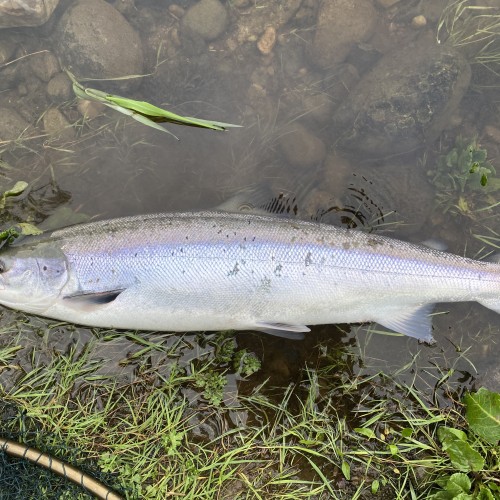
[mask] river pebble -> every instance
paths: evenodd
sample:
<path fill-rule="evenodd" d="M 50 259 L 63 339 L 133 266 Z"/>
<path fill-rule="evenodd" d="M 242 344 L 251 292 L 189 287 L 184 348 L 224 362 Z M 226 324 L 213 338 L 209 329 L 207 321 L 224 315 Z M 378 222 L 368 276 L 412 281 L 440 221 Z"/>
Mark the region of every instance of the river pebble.
<path fill-rule="evenodd" d="M 412 27 L 416 29 L 420 29 L 424 28 L 427 24 L 427 19 L 422 15 L 418 15 L 413 18 L 411 23 Z"/>
<path fill-rule="evenodd" d="M 393 6 L 398 3 L 399 3 L 400 0 L 376 0 L 377 5 L 385 9 L 387 9 Z"/>
<path fill-rule="evenodd" d="M 88 77 L 109 78 L 140 74 L 143 72 L 143 53 L 140 38 L 124 17 L 113 7 L 103 0 L 80 0 L 71 6 L 65 13 L 57 24 L 55 39 L 57 43 L 56 49 L 64 64 L 72 69 L 76 76 L 84 75 Z M 139 84 L 138 79 L 120 81 L 120 83 L 107 83 L 107 88 L 113 86 L 119 89 L 135 87 Z"/>
<path fill-rule="evenodd" d="M 54 99 L 62 102 L 67 100 L 71 98 L 72 94 L 72 84 L 70 80 L 65 73 L 58 73 L 48 82 L 47 87 L 47 91 L 48 95 Z"/>
<path fill-rule="evenodd" d="M 214 40 L 220 36 L 226 28 L 228 19 L 227 11 L 223 5 L 217 0 L 200 0 L 197 4 L 193 5 L 186 13 L 182 20 L 183 28 L 189 32 L 193 33 L 208 41 Z"/>
<path fill-rule="evenodd" d="M 326 148 L 323 142 L 318 138 L 312 134 L 302 125 L 297 123 L 290 126 L 289 129 L 282 134 L 279 139 L 279 144 L 285 157 L 290 164 L 296 167 L 310 167 L 319 164 L 324 160 L 326 153 Z"/>
<path fill-rule="evenodd" d="M 43 124 L 45 132 L 50 136 L 56 138 L 63 140 L 70 140 L 74 138 L 75 132 L 73 128 L 64 115 L 56 108 L 49 108 L 43 116 Z"/>
<path fill-rule="evenodd" d="M 26 120 L 13 109 L 6 106 L 0 106 L 0 115 L 2 118 L 0 121 L 0 142 L 14 140 L 18 138 L 24 130 L 28 128 L 29 124 Z"/>
<path fill-rule="evenodd" d="M 276 42 L 276 31 L 274 27 L 268 26 L 258 41 L 257 46 L 260 52 L 264 55 L 270 54 L 273 49 Z"/>
<path fill-rule="evenodd" d="M 43 81 L 47 82 L 56 74 L 60 71 L 59 63 L 56 57 L 52 53 L 47 51 L 34 55 L 29 58 L 29 62 L 32 72 L 39 78 Z"/>
<path fill-rule="evenodd" d="M 374 33 L 377 17 L 377 13 L 373 6 L 371 0 L 336 0 L 322 3 L 319 11 L 316 31 L 310 52 L 313 62 L 321 68 L 328 68 L 344 61 L 355 43 L 368 40 Z"/>

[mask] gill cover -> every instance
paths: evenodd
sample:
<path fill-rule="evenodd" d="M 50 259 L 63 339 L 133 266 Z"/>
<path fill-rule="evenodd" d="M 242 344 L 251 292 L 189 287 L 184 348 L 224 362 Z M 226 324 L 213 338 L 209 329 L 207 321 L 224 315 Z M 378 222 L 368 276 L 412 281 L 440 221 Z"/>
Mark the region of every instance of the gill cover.
<path fill-rule="evenodd" d="M 0 303 L 12 308 L 34 313 L 42 313 L 55 302 L 68 279 L 67 261 L 62 251 L 53 242 L 43 241 L 42 242 L 10 248 L 0 253 Z"/>

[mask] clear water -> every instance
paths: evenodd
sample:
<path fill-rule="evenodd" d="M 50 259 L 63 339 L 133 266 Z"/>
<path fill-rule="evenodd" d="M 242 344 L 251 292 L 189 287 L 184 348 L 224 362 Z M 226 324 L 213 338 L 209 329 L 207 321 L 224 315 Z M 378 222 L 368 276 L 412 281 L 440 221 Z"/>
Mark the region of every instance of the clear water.
<path fill-rule="evenodd" d="M 477 65 L 470 88 L 437 139 L 402 152 L 377 155 L 341 150 L 330 117 L 350 92 L 356 92 L 354 81 L 349 81 L 349 71 L 358 72 L 361 80 L 384 54 L 413 46 L 422 36 L 435 37 L 438 20 L 434 9 L 429 9 L 427 26 L 419 31 L 410 24 L 413 17 L 421 12 L 415 2 L 402 2 L 394 9 L 377 9 L 378 27 L 370 42 L 362 43 L 349 57 L 350 65 L 321 69 L 311 63 L 309 52 L 313 40 L 318 2 L 305 0 L 295 16 L 277 29 L 278 39 L 270 55 L 261 54 L 256 44 L 268 21 L 276 21 L 282 1 L 248 2 L 244 8 L 225 3 L 230 18 L 225 32 L 211 43 L 179 34 L 178 12 L 172 2 L 152 1 L 144 2 L 115 2 L 143 37 L 147 72 L 157 71 L 127 96 L 150 101 L 182 114 L 241 124 L 242 128 L 223 133 L 166 125 L 180 140 L 134 122 L 108 109 L 95 120 L 83 120 L 73 99 L 54 101 L 71 123 L 75 123 L 74 137 L 68 140 L 44 136 L 43 118 L 49 103 L 41 82 L 26 94 L 22 90 L 34 77 L 26 56 L 18 78 L 0 92 L 0 105 L 12 105 L 36 127 L 35 134 L 42 137 L 11 144 L 0 142 L 3 163 L 0 170 L 3 189 L 19 179 L 33 183 L 32 201 L 11 208 L 3 223 L 33 215 L 38 223 L 60 203 L 91 217 L 104 218 L 141 213 L 215 207 L 237 191 L 256 184 L 271 189 L 275 195 L 288 190 L 298 193 L 301 216 L 309 217 L 334 208 L 324 219 L 329 222 L 373 226 L 376 231 L 417 242 L 434 236 L 445 240 L 450 250 L 473 257 L 485 247 L 473 234 L 495 235 L 500 229 L 497 209 L 473 218 L 423 209 L 435 195 L 433 184 L 427 181 L 414 184 L 408 180 L 407 170 L 432 169 L 438 157 L 452 149 L 456 136 L 477 137 L 494 165 L 498 162 L 500 141 L 485 133 L 485 126 L 500 128 L 500 114 L 494 111 L 500 99 L 500 80 L 488 72 L 487 86 L 481 86 Z M 268 338 L 261 334 L 237 333 L 238 345 L 260 353 L 264 371 L 242 385 L 233 378 L 229 389 L 250 390 L 268 376 L 274 384 L 288 384 L 305 364 L 314 365 L 314 346 L 320 342 L 332 351 L 342 344 L 357 356 L 354 373 L 393 372 L 401 381 L 413 382 L 422 390 L 431 392 L 445 373 L 466 389 L 480 382 L 498 391 L 500 380 L 498 369 L 500 317 L 476 304 L 440 305 L 434 323 L 436 346 L 419 345 L 414 339 L 377 331 L 377 325 L 315 327 L 305 342 Z M 133 378 L 134 361 L 123 363 L 141 347 L 129 338 L 95 330 L 57 325 L 48 330 L 46 321 L 3 310 L 3 323 L 22 318 L 24 322 L 21 344 L 65 351 L 70 343 L 82 346 L 97 335 L 96 357 L 108 359 L 99 372 Z M 59 43 L 51 22 L 44 28 L 16 30 L 17 51 L 10 59 L 39 50 L 51 50 Z M 193 334 L 181 340 L 169 334 L 143 333 L 144 339 L 177 349 L 168 355 L 188 361 L 204 351 Z M 299 125 L 316 145 L 310 158 L 294 165 L 283 150 L 283 138 Z M 106 82 L 85 82 L 89 86 L 106 89 Z M 0 30 L 0 40 L 11 36 L 12 30 Z M 184 1 L 177 6 L 187 9 L 196 2 Z M 242 36 L 242 25 L 248 27 L 248 35 Z M 79 78 L 88 76 L 72 68 Z M 159 370 L 164 359 L 158 355 Z M 4 384 L 9 372 L 2 373 Z"/>

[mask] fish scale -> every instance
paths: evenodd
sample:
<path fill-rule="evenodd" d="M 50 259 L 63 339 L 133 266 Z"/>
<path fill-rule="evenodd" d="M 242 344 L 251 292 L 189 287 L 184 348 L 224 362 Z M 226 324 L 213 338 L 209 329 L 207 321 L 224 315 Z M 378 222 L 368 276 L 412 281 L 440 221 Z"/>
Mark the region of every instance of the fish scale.
<path fill-rule="evenodd" d="M 426 341 L 432 341 L 432 327 L 429 315 L 435 302 L 477 301 L 499 313 L 500 265 L 470 259 L 390 238 L 314 222 L 256 214 L 204 211 L 127 217 L 72 226 L 8 249 L 0 255 L 0 303 L 18 309 L 79 324 L 115 328 L 181 331 L 244 329 L 262 330 L 277 335 L 295 337 L 309 330 L 307 325 L 375 321 L 386 327 Z"/>

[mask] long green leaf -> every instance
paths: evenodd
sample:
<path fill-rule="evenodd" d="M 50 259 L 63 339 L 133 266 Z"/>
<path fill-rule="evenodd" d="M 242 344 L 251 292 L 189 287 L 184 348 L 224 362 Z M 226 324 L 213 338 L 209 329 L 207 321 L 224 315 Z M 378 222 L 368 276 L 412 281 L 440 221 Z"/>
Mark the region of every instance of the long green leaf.
<path fill-rule="evenodd" d="M 99 102 L 146 125 L 167 133 L 175 137 L 176 136 L 157 123 L 171 123 L 179 125 L 203 128 L 218 131 L 223 131 L 229 128 L 241 127 L 239 125 L 191 117 L 185 117 L 160 108 L 145 101 L 139 101 L 115 95 L 95 89 L 85 87 L 78 82 L 72 73 L 67 70 L 66 71 L 73 84 L 73 91 L 78 98 Z"/>

